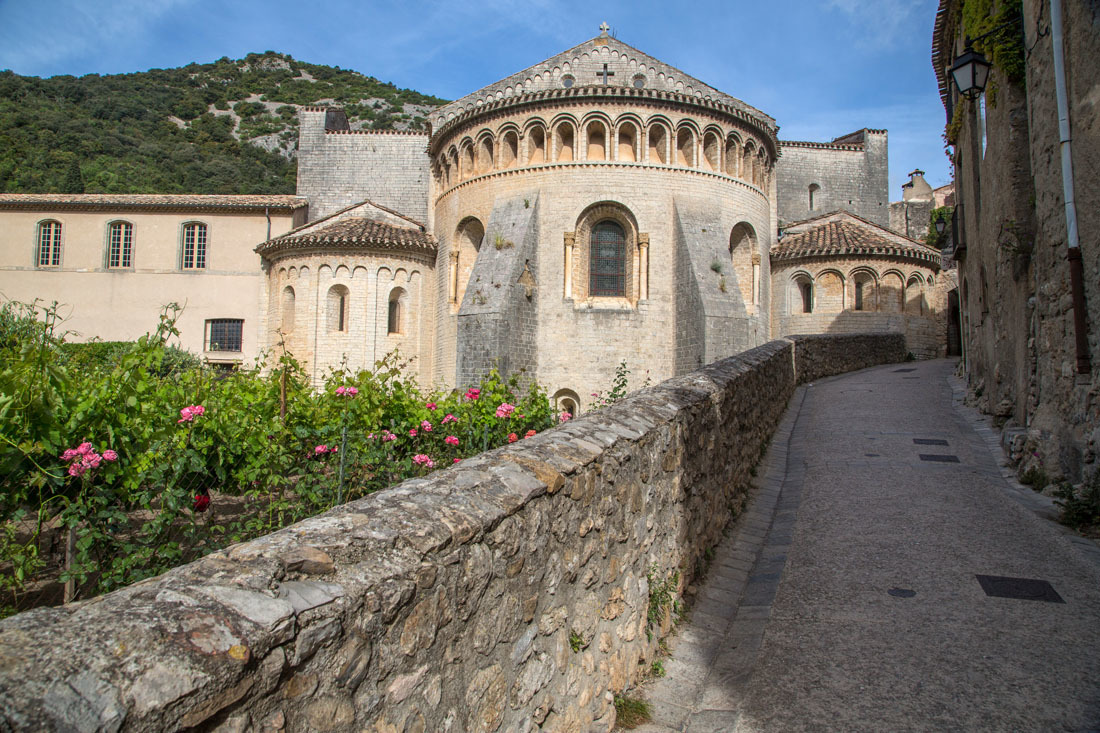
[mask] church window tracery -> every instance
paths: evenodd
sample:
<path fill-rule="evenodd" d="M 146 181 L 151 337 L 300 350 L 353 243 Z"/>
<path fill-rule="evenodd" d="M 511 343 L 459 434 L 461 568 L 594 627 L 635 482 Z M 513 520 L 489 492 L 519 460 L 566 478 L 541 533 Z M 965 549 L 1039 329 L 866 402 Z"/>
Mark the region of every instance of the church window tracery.
<path fill-rule="evenodd" d="M 624 230 L 617 222 L 606 220 L 595 225 L 592 230 L 590 248 L 590 275 L 589 294 L 595 297 L 620 297 L 625 295 L 625 281 L 626 239 Z"/>

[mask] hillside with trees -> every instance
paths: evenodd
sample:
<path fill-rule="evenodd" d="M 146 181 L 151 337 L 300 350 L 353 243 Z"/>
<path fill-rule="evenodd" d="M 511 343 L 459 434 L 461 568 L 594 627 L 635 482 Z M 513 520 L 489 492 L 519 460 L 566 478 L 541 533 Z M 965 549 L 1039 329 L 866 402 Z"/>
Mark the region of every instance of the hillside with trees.
<path fill-rule="evenodd" d="M 339 104 L 346 110 L 353 129 L 424 129 L 428 112 L 445 101 L 347 70 L 297 61 L 288 55 L 268 51 L 241 59 L 119 75 L 58 76 L 44 79 L 0 71 L 0 193 L 186 193 L 221 194 L 294 193 L 296 184 L 297 108 L 304 105 Z"/>

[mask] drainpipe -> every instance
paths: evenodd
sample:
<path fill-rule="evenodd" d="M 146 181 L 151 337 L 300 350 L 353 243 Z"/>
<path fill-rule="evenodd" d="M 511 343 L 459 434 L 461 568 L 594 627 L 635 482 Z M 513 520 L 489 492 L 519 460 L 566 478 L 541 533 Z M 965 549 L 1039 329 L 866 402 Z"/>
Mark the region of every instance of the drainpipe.
<path fill-rule="evenodd" d="M 1070 129 L 1065 75 L 1061 0 L 1050 0 L 1052 44 L 1059 130 L 1063 188 L 1071 285 L 1071 294 L 1073 307 L 1077 369 L 1078 374 L 1090 374 L 1091 366 L 1088 345 L 1085 295 L 1083 284 L 1083 264 L 1078 235 L 1074 191 Z"/>
<path fill-rule="evenodd" d="M 270 241 L 271 237 L 271 220 L 268 206 L 265 206 L 265 215 L 267 226 L 267 235 L 265 241 Z"/>

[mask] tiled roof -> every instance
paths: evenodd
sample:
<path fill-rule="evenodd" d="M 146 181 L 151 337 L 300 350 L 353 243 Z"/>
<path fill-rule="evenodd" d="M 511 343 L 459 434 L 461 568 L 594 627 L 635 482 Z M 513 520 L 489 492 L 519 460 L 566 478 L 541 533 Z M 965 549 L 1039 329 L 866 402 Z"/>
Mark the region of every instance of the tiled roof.
<path fill-rule="evenodd" d="M 771 251 L 771 258 L 775 261 L 816 257 L 848 255 L 898 257 L 938 264 L 941 255 L 937 249 L 879 226 L 848 212 L 835 212 L 812 219 L 788 225 L 778 243 Z"/>
<path fill-rule="evenodd" d="M 261 210 L 266 209 L 297 209 L 309 205 L 306 198 L 290 195 L 242 195 L 154 194 L 28 194 L 6 193 L 0 195 L 0 208 L 50 208 L 86 210 L 102 208 L 151 209 Z"/>
<path fill-rule="evenodd" d="M 624 74 L 624 68 L 631 68 L 646 78 L 645 88 L 674 93 L 728 106 L 742 113 L 773 134 L 776 128 L 774 119 L 755 108 L 613 37 L 598 36 L 445 105 L 430 113 L 434 129 L 440 129 L 449 121 L 465 112 L 478 108 L 495 100 L 543 91 L 561 90 L 561 73 L 571 73 L 577 80 L 577 86 L 605 86 L 598 74 L 606 63 L 613 64 L 614 79 L 608 79 L 606 86 L 632 89 L 633 75 Z"/>
<path fill-rule="evenodd" d="M 405 250 L 428 254 L 437 251 L 437 244 L 432 236 L 420 228 L 401 227 L 363 216 L 350 216 L 316 228 L 309 225 L 268 241 L 258 246 L 255 250 L 262 255 L 293 249 L 325 248 L 329 247 L 342 248 L 366 247 Z"/>

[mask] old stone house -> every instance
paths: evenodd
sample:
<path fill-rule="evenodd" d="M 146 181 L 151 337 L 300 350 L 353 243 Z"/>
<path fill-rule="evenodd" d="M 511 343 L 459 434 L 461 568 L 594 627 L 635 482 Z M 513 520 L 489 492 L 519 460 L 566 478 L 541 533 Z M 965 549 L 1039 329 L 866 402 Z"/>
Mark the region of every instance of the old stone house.
<path fill-rule="evenodd" d="M 240 360 L 285 343 L 319 381 L 336 366 L 367 367 L 397 348 L 424 385 L 456 386 L 475 381 L 494 367 L 546 386 L 560 407 L 575 412 L 609 384 L 622 361 L 639 381 L 659 381 L 793 332 L 885 330 L 906 332 L 915 356 L 942 355 L 945 279 L 935 250 L 889 229 L 886 130 L 863 129 L 828 142 L 779 141 L 773 117 L 604 33 L 433 111 L 427 133 L 353 130 L 339 108 L 307 107 L 299 111 L 298 195 L 290 228 L 281 221 L 265 236 L 243 231 L 234 243 L 233 285 L 216 279 L 213 254 L 205 274 L 187 259 L 187 224 L 166 222 L 162 262 L 148 270 L 142 253 L 130 270 L 109 265 L 111 218 L 104 210 L 79 259 L 69 247 L 56 263 L 41 264 L 50 220 L 72 229 L 61 213 L 41 209 L 2 235 L 9 262 L 0 263 L 0 289 L 9 297 L 71 298 L 73 310 L 94 323 L 109 315 L 86 274 L 144 283 L 141 297 L 152 303 L 173 293 L 181 275 L 234 291 L 219 298 L 205 289 L 187 305 L 203 323 L 212 307 L 241 323 Z M 186 347 L 209 349 L 192 320 L 185 321 Z M 62 277 L 90 284 L 64 293 L 51 288 Z M 252 212 L 281 213 L 277 205 L 253 196 Z M 87 335 L 123 338 L 120 327 L 105 334 L 82 328 Z M 26 282 L 8 292 L 6 281 L 17 275 Z"/>
<path fill-rule="evenodd" d="M 1100 352 L 1100 249 L 1100 189 L 1092 173 L 1100 168 L 1100 107 L 1095 103 L 1100 90 L 1100 36 L 1096 31 L 1100 13 L 1095 3 L 1078 0 L 1025 0 L 1021 3 L 994 2 L 991 17 L 969 17 L 974 27 L 967 27 L 959 0 L 941 0 L 935 26 L 932 57 L 945 107 L 955 169 L 956 195 L 954 250 L 958 265 L 965 370 L 972 398 L 984 409 L 1006 422 L 1008 442 L 1022 469 L 1040 468 L 1051 477 L 1078 479 L 1094 469 L 1100 442 L 1100 385 L 1095 368 Z M 984 90 L 968 99 L 952 82 L 949 70 L 966 49 L 968 36 L 993 64 Z M 1075 260 L 1079 286 L 1073 287 Z"/>

